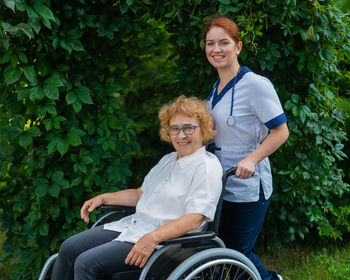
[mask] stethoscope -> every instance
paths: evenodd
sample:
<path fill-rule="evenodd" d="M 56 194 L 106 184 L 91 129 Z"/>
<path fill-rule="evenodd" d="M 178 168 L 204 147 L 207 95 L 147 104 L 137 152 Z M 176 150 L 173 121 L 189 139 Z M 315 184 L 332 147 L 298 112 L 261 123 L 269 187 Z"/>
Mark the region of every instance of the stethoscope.
<path fill-rule="evenodd" d="M 238 78 L 238 76 L 241 70 L 241 67 L 239 67 L 239 69 L 234 79 L 233 83 L 231 99 L 230 114 L 226 122 L 229 127 L 232 127 L 236 124 L 237 120 L 233 115 L 233 111 L 234 95 L 235 86 Z M 211 96 L 208 97 L 210 98 L 213 94 L 214 91 L 215 93 L 215 88 L 218 88 L 216 87 L 215 86 L 212 92 Z"/>

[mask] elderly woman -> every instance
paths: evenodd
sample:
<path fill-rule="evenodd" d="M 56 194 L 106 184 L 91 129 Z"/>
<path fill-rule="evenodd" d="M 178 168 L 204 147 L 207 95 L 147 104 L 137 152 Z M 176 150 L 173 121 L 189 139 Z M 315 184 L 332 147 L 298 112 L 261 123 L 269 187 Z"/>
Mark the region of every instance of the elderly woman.
<path fill-rule="evenodd" d="M 53 271 L 52 280 L 81 279 L 87 280 L 104 278 L 115 272 L 142 268 L 158 244 L 163 241 L 180 236 L 188 232 L 202 230 L 206 223 L 214 218 L 216 207 L 221 191 L 222 168 L 218 160 L 213 154 L 206 152 L 204 144 L 215 135 L 213 121 L 205 103 L 195 98 L 187 98 L 181 95 L 173 103 L 163 106 L 159 113 L 161 127 L 160 131 L 161 139 L 172 143 L 176 151 L 166 155 L 149 172 L 140 188 L 123 190 L 118 192 L 101 194 L 85 202 L 81 209 L 81 216 L 84 221 L 89 222 L 89 214 L 97 207 L 101 205 L 113 205 L 136 206 L 136 213 L 117 221 L 82 232 L 68 239 L 62 243 Z"/>

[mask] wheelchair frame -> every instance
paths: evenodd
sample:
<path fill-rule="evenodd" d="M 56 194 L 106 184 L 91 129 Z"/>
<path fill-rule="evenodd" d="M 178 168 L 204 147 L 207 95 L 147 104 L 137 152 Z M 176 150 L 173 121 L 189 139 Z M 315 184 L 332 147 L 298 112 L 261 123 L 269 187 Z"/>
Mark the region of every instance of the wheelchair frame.
<path fill-rule="evenodd" d="M 224 242 L 217 236 L 222 205 L 224 189 L 229 176 L 235 175 L 236 168 L 234 167 L 224 172 L 222 179 L 222 192 L 217 207 L 213 222 L 208 223 L 207 231 L 190 233 L 183 236 L 165 241 L 161 243 L 162 247 L 154 252 L 150 257 L 143 269 L 123 272 L 116 272 L 105 280 L 133 280 L 137 279 L 142 280 L 182 280 L 199 279 L 203 280 L 216 279 L 224 279 L 228 280 L 241 279 L 261 280 L 260 275 L 253 263 L 245 256 L 239 252 L 231 249 L 225 248 Z M 135 212 L 135 207 L 120 206 L 100 206 L 98 210 L 110 212 L 102 217 L 93 224 L 92 228 L 104 223 L 115 220 L 115 216 L 123 214 L 131 214 Z M 42 270 L 38 280 L 47 280 L 51 279 L 49 274 L 58 255 L 57 252 L 47 260 Z"/>

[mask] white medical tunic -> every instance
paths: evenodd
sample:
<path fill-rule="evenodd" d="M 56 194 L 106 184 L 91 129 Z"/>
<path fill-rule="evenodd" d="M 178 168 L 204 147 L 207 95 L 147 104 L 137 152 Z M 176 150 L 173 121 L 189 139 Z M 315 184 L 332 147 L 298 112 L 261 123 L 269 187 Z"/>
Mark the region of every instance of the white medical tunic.
<path fill-rule="evenodd" d="M 248 67 L 243 67 L 239 73 L 234 90 L 232 115 L 236 121 L 232 127 L 228 126 L 227 121 L 230 115 L 231 105 L 232 91 L 234 79 L 226 85 L 219 95 L 217 95 L 217 87 L 219 81 L 215 84 L 208 103 L 212 111 L 212 115 L 214 119 L 217 133 L 215 140 L 215 145 L 217 149 L 215 152 L 225 170 L 234 166 L 257 148 L 268 134 L 268 129 L 272 129 L 286 122 L 287 120 L 276 92 L 271 82 L 266 78 L 250 71 Z M 259 200 L 259 195 L 260 181 L 263 189 L 265 198 L 268 199 L 272 193 L 272 177 L 269 159 L 267 157 L 257 164 L 254 175 L 250 178 L 246 179 L 240 179 L 233 176 L 230 177 L 225 188 L 224 199 L 233 202 L 251 202 Z"/>
<path fill-rule="evenodd" d="M 201 231 L 205 226 L 206 222 L 213 220 L 215 214 L 216 208 L 222 189 L 222 168 L 219 161 L 216 156 L 206 151 L 203 146 L 193 154 L 177 159 L 177 151 L 166 155 L 153 167 L 145 178 L 142 187 L 143 194 L 137 204 L 135 214 L 126 217 L 118 221 L 104 225 L 104 229 L 122 232 L 115 240 L 131 242 L 135 243 L 144 235 L 154 230 L 159 227 L 187 214 L 201 214 L 205 216 L 205 220 L 200 227 L 194 231 Z"/>

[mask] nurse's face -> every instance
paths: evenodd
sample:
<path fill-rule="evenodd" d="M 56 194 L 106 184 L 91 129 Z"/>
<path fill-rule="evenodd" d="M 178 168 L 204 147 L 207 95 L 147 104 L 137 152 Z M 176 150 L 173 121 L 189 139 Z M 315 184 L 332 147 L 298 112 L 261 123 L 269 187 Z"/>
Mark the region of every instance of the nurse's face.
<path fill-rule="evenodd" d="M 215 68 L 220 69 L 232 68 L 238 61 L 238 56 L 242 48 L 242 43 L 241 41 L 237 43 L 234 39 L 230 37 L 228 33 L 224 29 L 220 27 L 214 26 L 207 32 L 206 39 L 206 47 L 205 47 L 207 59 Z"/>
<path fill-rule="evenodd" d="M 192 135 L 186 135 L 186 133 L 192 129 L 184 129 L 185 133 L 182 129 L 177 135 L 170 135 L 171 141 L 175 149 L 178 153 L 178 158 L 180 158 L 191 154 L 195 152 L 202 147 L 203 143 L 203 137 L 202 132 L 200 127 L 196 127 L 198 128 L 194 128 L 194 131 Z M 169 128 L 173 125 L 179 126 L 179 127 L 183 128 L 189 125 L 199 126 L 198 121 L 194 118 L 182 113 L 178 113 L 170 119 Z"/>

